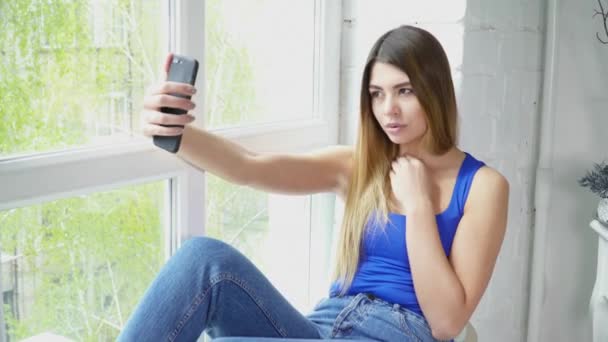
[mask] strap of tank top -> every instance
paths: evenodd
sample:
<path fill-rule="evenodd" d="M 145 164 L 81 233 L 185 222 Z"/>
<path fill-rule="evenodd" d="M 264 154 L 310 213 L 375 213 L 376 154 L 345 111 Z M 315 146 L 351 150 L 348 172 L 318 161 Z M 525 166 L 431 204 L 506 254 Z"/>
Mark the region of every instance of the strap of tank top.
<path fill-rule="evenodd" d="M 467 199 L 474 176 L 481 167 L 486 164 L 476 159 L 469 154 L 465 152 L 466 156 L 464 160 L 458 176 L 456 185 L 458 210 L 460 215 L 463 215 L 464 211 L 464 207 Z"/>

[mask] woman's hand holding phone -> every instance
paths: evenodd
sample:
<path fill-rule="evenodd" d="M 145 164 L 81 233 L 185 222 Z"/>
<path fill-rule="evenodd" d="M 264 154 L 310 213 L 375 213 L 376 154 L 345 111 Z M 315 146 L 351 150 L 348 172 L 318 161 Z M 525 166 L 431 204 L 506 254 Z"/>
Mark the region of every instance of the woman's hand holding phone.
<path fill-rule="evenodd" d="M 183 126 L 190 123 L 196 119 L 191 113 L 191 110 L 195 108 L 195 104 L 191 100 L 175 96 L 170 94 L 187 94 L 191 95 L 195 92 L 194 87 L 187 84 L 168 81 L 163 81 L 151 87 L 144 99 L 143 125 L 142 130 L 143 134 L 148 137 L 157 136 L 176 136 L 183 133 Z M 163 107 L 176 108 L 189 112 L 187 114 L 179 115 L 164 113 L 159 110 Z M 182 126 L 180 127 L 171 127 L 173 126 Z"/>
<path fill-rule="evenodd" d="M 165 81 L 160 82 L 151 86 L 148 90 L 144 99 L 144 111 L 142 117 L 142 133 L 148 137 L 154 137 L 154 143 L 158 146 L 174 153 L 178 150 L 181 139 L 181 135 L 184 130 L 184 126 L 194 121 L 195 119 L 191 112 L 195 107 L 195 103 L 190 99 L 193 94 L 196 93 L 196 89 L 193 85 L 185 82 L 194 83 L 194 79 L 177 81 L 167 80 L 172 78 L 169 73 L 171 65 L 179 57 L 169 53 L 164 65 L 165 77 Z"/>

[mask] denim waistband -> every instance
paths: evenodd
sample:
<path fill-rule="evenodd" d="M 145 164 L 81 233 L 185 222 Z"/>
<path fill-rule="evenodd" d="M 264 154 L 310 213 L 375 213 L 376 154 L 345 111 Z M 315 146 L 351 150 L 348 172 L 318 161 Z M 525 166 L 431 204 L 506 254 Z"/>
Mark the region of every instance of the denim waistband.
<path fill-rule="evenodd" d="M 370 293 L 364 293 L 364 294 L 371 302 L 386 306 L 392 307 L 393 310 L 408 314 L 418 318 L 423 321 L 426 322 L 426 318 L 415 312 L 402 306 L 401 304 L 389 302 Z"/>

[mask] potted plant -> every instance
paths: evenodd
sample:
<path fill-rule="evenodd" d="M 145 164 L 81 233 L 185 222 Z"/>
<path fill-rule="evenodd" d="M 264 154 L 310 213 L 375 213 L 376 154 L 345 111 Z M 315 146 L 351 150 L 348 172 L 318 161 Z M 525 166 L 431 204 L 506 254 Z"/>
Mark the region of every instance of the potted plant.
<path fill-rule="evenodd" d="M 599 219 L 603 224 L 608 225 L 608 164 L 604 163 L 599 164 L 594 164 L 594 168 L 586 173 L 587 174 L 578 181 L 580 185 L 589 189 L 600 197 L 597 210 L 597 215 Z"/>
<path fill-rule="evenodd" d="M 594 193 L 598 195 L 600 199 L 597 210 L 597 219 L 592 220 L 590 224 L 591 228 L 598 234 L 598 246 L 597 259 L 596 278 L 589 303 L 592 323 L 592 328 L 593 342 L 601 342 L 608 341 L 608 307 L 608 165 L 603 164 L 595 164 L 593 169 L 587 172 L 587 174 L 578 181 L 580 185 L 588 188 Z"/>

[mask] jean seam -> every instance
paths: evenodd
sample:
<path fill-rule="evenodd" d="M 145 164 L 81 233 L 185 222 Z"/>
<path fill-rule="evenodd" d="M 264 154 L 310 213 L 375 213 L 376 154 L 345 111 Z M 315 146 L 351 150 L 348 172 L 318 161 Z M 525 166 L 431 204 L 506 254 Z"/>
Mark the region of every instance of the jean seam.
<path fill-rule="evenodd" d="M 399 311 L 394 312 L 398 315 L 400 323 L 402 330 L 408 337 L 409 338 L 413 338 L 416 342 L 420 342 L 421 340 L 420 339 L 415 333 L 411 326 L 410 327 L 411 322 L 409 322 L 407 317 L 399 312 Z"/>
<path fill-rule="evenodd" d="M 342 310 L 336 318 L 333 325 L 331 333 L 332 338 L 336 336 L 340 330 L 341 325 L 346 319 L 357 307 L 362 300 L 366 298 L 363 294 L 359 294 L 354 297 L 350 303 Z"/>
<path fill-rule="evenodd" d="M 408 310 L 407 310 L 400 311 L 405 318 L 407 320 L 418 327 L 430 333 L 430 328 L 427 321 L 423 318 L 417 314 L 409 311 Z"/>
<path fill-rule="evenodd" d="M 358 316 L 356 320 L 354 320 L 354 325 L 357 326 L 362 326 L 367 319 L 368 319 L 370 315 L 370 311 L 374 309 L 373 304 L 373 302 L 369 302 L 367 303 L 359 304 L 357 308 L 356 307 L 353 311 L 357 312 Z"/>
<path fill-rule="evenodd" d="M 243 290 L 252 299 L 281 337 L 286 337 L 287 335 L 286 331 L 278 325 L 278 323 L 273 319 L 268 311 L 252 293 L 251 289 L 239 278 L 230 273 L 220 273 L 210 278 L 210 285 L 203 291 L 196 296 L 191 304 L 190 308 L 178 323 L 176 327 L 170 335 L 168 340 L 171 342 L 175 340 L 181 331 L 198 307 L 206 298 L 213 287 L 219 284 L 223 281 L 229 281 L 235 284 Z"/>

